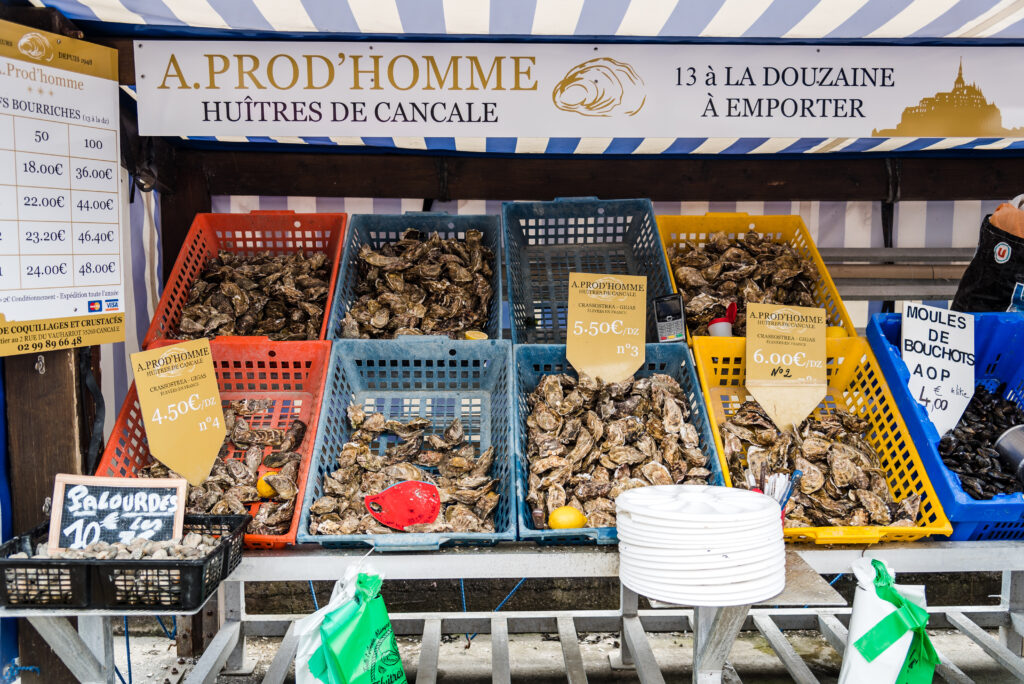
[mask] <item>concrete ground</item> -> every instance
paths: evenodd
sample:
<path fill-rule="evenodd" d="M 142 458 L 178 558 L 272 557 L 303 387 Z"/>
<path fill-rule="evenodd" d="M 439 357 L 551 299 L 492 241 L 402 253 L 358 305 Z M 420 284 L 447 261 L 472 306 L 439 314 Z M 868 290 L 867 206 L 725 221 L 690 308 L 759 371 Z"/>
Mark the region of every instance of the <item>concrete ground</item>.
<path fill-rule="evenodd" d="M 560 645 L 555 635 L 510 635 L 510 657 L 514 682 L 544 684 L 565 683 Z M 491 682 L 489 635 L 478 635 L 467 650 L 465 637 L 444 637 L 439 658 L 439 683 L 470 684 Z M 131 642 L 133 683 L 176 684 L 189 669 L 190 663 L 176 659 L 173 643 L 162 637 L 132 637 Z M 970 640 L 956 632 L 935 630 L 931 635 L 936 648 L 978 684 L 1009 684 L 1018 680 L 1003 671 Z M 745 684 L 783 684 L 791 680 L 767 642 L 757 633 L 743 633 L 731 652 L 730 660 Z M 582 636 L 581 648 L 589 680 L 593 684 L 638 682 L 634 673 L 611 671 L 607 656 L 618 647 L 617 634 L 591 634 Z M 692 641 L 689 634 L 666 633 L 649 635 L 655 656 L 669 682 L 689 681 L 692 663 Z M 790 641 L 822 684 L 831 684 L 837 681 L 840 665 L 840 657 L 817 632 L 788 632 Z M 254 684 L 261 681 L 277 650 L 279 639 L 250 639 L 249 654 L 255 663 L 255 671 L 249 676 L 220 676 L 219 684 Z M 414 682 L 420 647 L 418 639 L 401 637 L 399 647 L 409 680 Z M 117 663 L 127 681 L 124 639 L 115 640 Z"/>

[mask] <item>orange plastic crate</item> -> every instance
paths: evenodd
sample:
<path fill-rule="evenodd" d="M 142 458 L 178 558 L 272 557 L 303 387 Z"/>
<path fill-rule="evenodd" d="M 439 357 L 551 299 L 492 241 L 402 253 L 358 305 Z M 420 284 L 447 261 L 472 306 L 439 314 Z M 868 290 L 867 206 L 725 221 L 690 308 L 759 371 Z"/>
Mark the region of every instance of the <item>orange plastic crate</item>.
<path fill-rule="evenodd" d="M 330 357 L 331 343 L 327 341 L 302 341 L 272 342 L 265 338 L 243 337 L 221 337 L 210 342 L 222 403 L 245 398 L 274 400 L 271 409 L 259 419 L 249 421 L 253 428 L 286 428 L 294 418 L 307 424 L 306 434 L 298 451 L 302 456 L 298 476 L 296 506 L 288 532 L 283 535 L 245 535 L 245 547 L 272 549 L 294 544 L 316 435 L 321 403 Z M 140 469 L 152 462 L 136 388 L 133 383 L 122 407 L 95 475 L 109 477 L 136 477 Z M 243 458 L 245 452 L 231 447 L 227 458 Z M 262 503 L 249 504 L 250 513 L 255 516 Z M 171 340 L 160 340 L 153 346 L 160 347 L 176 343 Z M 266 469 L 262 467 L 258 474 L 262 476 Z"/>
<path fill-rule="evenodd" d="M 328 255 L 331 266 L 328 294 L 319 339 L 324 340 L 334 292 L 347 218 L 345 213 L 298 214 L 292 211 L 254 211 L 247 214 L 197 214 L 185 239 L 143 342 L 143 349 L 152 348 L 158 340 L 165 339 L 176 333 L 190 288 L 209 260 L 221 250 L 244 256 L 253 256 L 257 253 L 268 252 L 275 255 L 322 251 Z"/>

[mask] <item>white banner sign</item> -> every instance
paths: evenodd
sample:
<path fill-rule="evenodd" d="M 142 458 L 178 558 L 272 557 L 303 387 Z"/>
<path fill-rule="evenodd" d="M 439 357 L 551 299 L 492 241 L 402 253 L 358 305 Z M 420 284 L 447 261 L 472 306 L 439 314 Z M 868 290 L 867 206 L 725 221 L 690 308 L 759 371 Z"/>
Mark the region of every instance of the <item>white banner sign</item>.
<path fill-rule="evenodd" d="M 908 386 L 912 395 L 926 410 L 939 435 L 944 434 L 955 427 L 974 393 L 974 365 L 975 359 L 974 318 L 969 314 L 909 303 L 905 307 L 902 320 L 901 345 L 902 357 L 910 372 Z"/>
<path fill-rule="evenodd" d="M 1022 137 L 1024 133 L 1024 93 L 1015 74 L 1017 48 L 956 47 L 474 43 L 218 42 L 146 40 L 135 43 L 140 132 L 144 135 L 228 136 L 549 137 L 920 137 Z"/>

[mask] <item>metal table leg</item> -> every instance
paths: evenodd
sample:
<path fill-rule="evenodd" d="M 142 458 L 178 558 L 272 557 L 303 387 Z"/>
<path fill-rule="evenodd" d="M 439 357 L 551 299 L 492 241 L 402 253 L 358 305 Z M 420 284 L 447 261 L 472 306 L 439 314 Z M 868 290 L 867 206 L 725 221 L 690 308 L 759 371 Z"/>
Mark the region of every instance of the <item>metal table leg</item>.
<path fill-rule="evenodd" d="M 999 641 L 1013 653 L 1019 656 L 1024 655 L 1024 638 L 1019 630 L 1021 619 L 1013 620 L 1013 615 L 1024 616 L 1024 572 L 1016 571 L 1003 571 L 1002 576 L 1002 583 L 1001 602 L 1003 606 L 1011 615 L 1011 621 L 1009 625 L 999 627 Z"/>
<path fill-rule="evenodd" d="M 234 581 L 226 581 L 222 584 L 224 600 L 224 626 L 234 622 L 240 623 L 244 621 L 244 582 Z M 241 634 L 228 656 L 224 666 L 223 675 L 249 675 L 255 670 L 255 660 L 247 658 L 245 634 Z"/>
<path fill-rule="evenodd" d="M 634 659 L 626 638 L 625 619 L 638 616 L 638 609 L 639 597 L 637 593 L 629 589 L 620 583 L 620 611 L 622 618 L 622 627 L 620 631 L 620 649 L 609 654 L 610 667 L 614 670 L 630 670 L 635 669 Z"/>
<path fill-rule="evenodd" d="M 67 618 L 61 617 L 28 617 L 29 621 L 50 647 L 61 659 L 65 665 L 79 681 L 88 684 L 110 684 L 114 683 L 113 642 L 110 617 L 79 617 L 79 633 L 74 630 Z"/>
<path fill-rule="evenodd" d="M 695 607 L 695 629 L 693 667 L 693 684 L 721 684 L 723 677 L 722 673 L 725 661 L 742 627 L 750 605 L 722 607 Z"/>

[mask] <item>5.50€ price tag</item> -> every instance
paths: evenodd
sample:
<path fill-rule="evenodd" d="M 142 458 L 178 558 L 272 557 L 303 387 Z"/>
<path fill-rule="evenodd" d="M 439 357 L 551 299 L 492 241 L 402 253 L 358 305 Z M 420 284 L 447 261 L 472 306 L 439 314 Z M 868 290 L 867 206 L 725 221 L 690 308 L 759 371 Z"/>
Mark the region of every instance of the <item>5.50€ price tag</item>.
<path fill-rule="evenodd" d="M 150 451 L 154 457 L 194 485 L 200 485 L 208 476 L 225 435 L 223 411 L 208 339 L 201 339 L 133 354 L 131 358 Z"/>
<path fill-rule="evenodd" d="M 570 273 L 568 304 L 567 359 L 577 371 L 608 382 L 620 382 L 632 376 L 645 360 L 646 306 L 646 277 L 597 274 Z"/>

